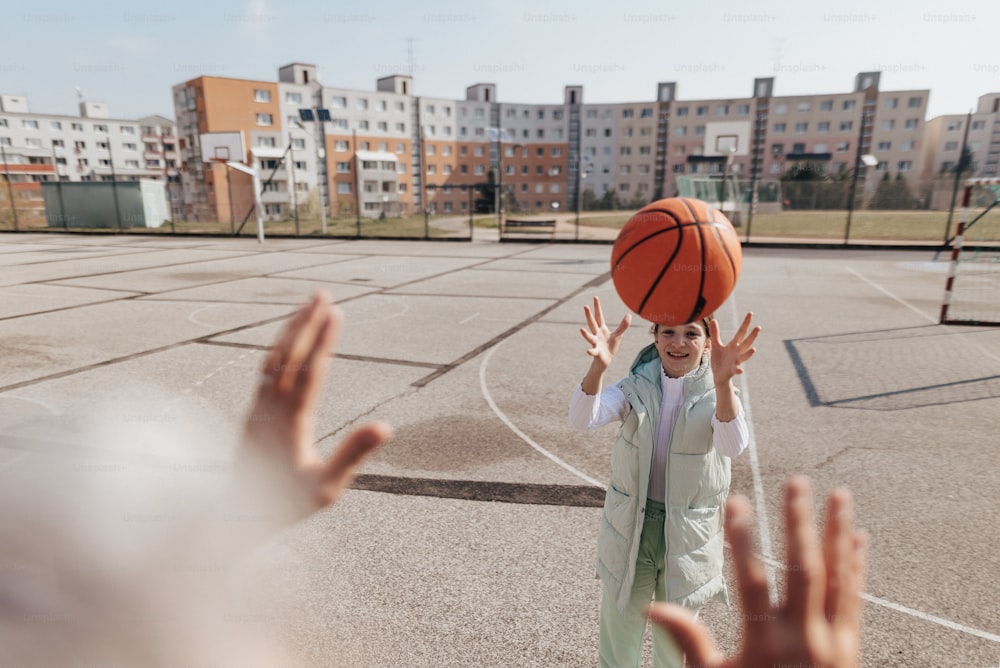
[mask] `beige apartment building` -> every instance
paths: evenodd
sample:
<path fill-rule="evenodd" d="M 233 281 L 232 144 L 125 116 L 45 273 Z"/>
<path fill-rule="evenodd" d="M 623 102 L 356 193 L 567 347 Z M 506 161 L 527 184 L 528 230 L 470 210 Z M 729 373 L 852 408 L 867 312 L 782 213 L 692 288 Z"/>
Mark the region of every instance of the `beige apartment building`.
<path fill-rule="evenodd" d="M 583 200 L 613 199 L 620 203 L 637 204 L 677 193 L 678 176 L 717 178 L 727 172 L 744 183 L 773 181 L 809 169 L 821 176 L 858 173 L 857 187 L 864 198 L 873 194 L 884 174 L 905 176 L 916 196 L 930 173 L 945 169 L 954 151 L 950 117 L 925 121 L 930 90 L 881 91 L 880 72 L 859 72 L 851 88 L 842 92 L 776 96 L 774 77 L 755 79 L 747 97 L 688 100 L 679 98 L 677 82 L 658 83 L 654 99 L 628 103 L 586 104 L 582 86 L 564 86 L 561 104 L 501 103 L 495 83 L 479 83 L 467 87 L 464 99 L 417 96 L 412 76 L 382 76 L 370 92 L 331 87 L 319 82 L 314 64 L 294 63 L 279 69 L 277 82 L 199 77 L 173 88 L 184 155 L 187 214 L 225 220 L 230 214 L 219 165 L 200 165 L 198 134 L 206 132 L 242 132 L 247 144 L 245 160 L 256 164 L 269 181 L 264 194 L 265 214 L 271 218 L 288 218 L 296 207 L 323 207 L 328 215 L 376 217 L 427 213 L 456 214 L 493 207 L 484 200 L 489 185 L 500 185 L 506 212 L 572 210 Z M 998 165 L 993 122 L 998 94 L 982 97 L 970 143 L 979 150 L 978 168 Z"/>

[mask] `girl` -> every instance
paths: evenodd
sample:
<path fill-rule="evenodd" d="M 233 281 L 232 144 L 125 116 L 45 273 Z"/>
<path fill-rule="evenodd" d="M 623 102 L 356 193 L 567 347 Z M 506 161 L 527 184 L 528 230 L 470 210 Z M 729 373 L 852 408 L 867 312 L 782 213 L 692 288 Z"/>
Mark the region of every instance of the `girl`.
<path fill-rule="evenodd" d="M 632 320 L 627 314 L 613 333 L 605 323 L 599 299 L 595 296 L 593 310 L 584 306 L 587 327 L 579 330 L 590 346 L 591 366 L 571 400 L 570 423 L 577 428 L 596 428 L 614 421 L 623 422 L 612 450 L 611 473 L 598 541 L 598 573 L 604 584 L 600 620 L 600 666 L 640 666 L 647 608 L 652 599 L 684 605 L 696 611 L 710 598 L 727 595 L 722 573 L 723 534 L 721 509 L 730 485 L 730 461 L 746 447 L 748 434 L 741 404 L 731 381 L 755 352 L 752 346 L 761 327 L 750 328 L 752 314 L 747 314 L 730 344 L 721 343 L 718 324 L 710 317 L 679 326 L 652 325 L 653 342 L 640 350 L 625 378 L 604 389 L 604 377 Z M 653 652 L 655 668 L 682 667 L 684 658 L 668 636 L 655 628 Z"/>

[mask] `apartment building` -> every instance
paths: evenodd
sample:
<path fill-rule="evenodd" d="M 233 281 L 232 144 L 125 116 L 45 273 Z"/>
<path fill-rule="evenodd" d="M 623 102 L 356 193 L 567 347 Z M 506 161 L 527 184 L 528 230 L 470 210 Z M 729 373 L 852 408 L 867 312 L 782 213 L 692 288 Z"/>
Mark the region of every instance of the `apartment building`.
<path fill-rule="evenodd" d="M 294 207 L 322 204 L 329 215 L 377 217 L 420 213 L 465 213 L 483 196 L 475 190 L 485 184 L 501 185 L 507 211 L 546 211 L 575 208 L 586 190 L 594 200 L 613 194 L 619 202 L 639 203 L 676 193 L 678 176 L 734 174 L 742 181 L 772 181 L 804 169 L 830 176 L 858 169 L 858 187 L 866 197 L 874 193 L 885 174 L 907 176 L 914 189 L 933 161 L 942 166 L 956 150 L 947 135 L 955 119 L 925 121 L 930 90 L 881 91 L 879 72 L 860 72 L 845 92 L 778 96 L 774 77 L 754 79 L 750 96 L 691 100 L 679 99 L 677 82 L 660 82 L 651 101 L 586 104 L 582 86 L 565 86 L 561 104 L 523 104 L 500 101 L 495 83 L 473 83 L 461 99 L 416 96 L 412 76 L 394 75 L 378 78 L 374 91 L 333 88 L 318 81 L 314 64 L 294 63 L 280 68 L 277 82 L 200 77 L 174 87 L 185 167 L 185 189 L 192 215 L 227 219 L 226 181 L 220 165 L 204 167 L 197 150 L 200 132 L 242 132 L 246 138 L 246 160 L 257 164 L 263 177 L 272 177 L 263 198 L 267 217 L 289 217 Z M 994 124 L 996 96 L 982 98 L 972 141 L 982 155 L 979 164 L 997 169 L 1000 159 L 1000 125 Z"/>
<path fill-rule="evenodd" d="M 939 116 L 927 121 L 920 159 L 921 170 L 920 174 L 923 181 L 938 181 L 932 206 L 938 206 L 941 195 L 937 192 L 943 190 L 950 196 L 949 185 L 953 185 L 954 170 L 959 163 L 963 142 L 967 147 L 971 160 L 963 176 L 997 176 L 1000 172 L 1000 93 L 991 93 L 979 97 L 976 108 L 968 114 L 952 114 Z"/>
<path fill-rule="evenodd" d="M 100 102 L 80 100 L 78 116 L 33 113 L 25 96 L 0 94 L 0 162 L 4 163 L 0 169 L 10 180 L 12 188 L 26 201 L 41 201 L 41 182 L 58 180 L 70 182 L 91 181 L 136 181 L 143 179 L 163 181 L 175 216 L 179 212 L 182 194 L 179 179 L 179 155 L 174 122 L 162 116 L 153 115 L 135 119 L 112 118 L 107 105 Z"/>

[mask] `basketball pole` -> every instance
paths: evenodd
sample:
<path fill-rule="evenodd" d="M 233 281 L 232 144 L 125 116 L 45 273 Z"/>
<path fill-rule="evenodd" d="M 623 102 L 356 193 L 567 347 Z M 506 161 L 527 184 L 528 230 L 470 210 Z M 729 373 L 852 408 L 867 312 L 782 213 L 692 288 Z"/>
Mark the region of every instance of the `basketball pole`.
<path fill-rule="evenodd" d="M 253 184 L 254 200 L 254 207 L 257 221 L 258 243 L 264 243 L 263 218 L 260 190 L 261 186 L 259 176 L 255 167 L 249 167 L 240 163 L 228 160 L 225 164 L 233 169 L 251 176 Z"/>

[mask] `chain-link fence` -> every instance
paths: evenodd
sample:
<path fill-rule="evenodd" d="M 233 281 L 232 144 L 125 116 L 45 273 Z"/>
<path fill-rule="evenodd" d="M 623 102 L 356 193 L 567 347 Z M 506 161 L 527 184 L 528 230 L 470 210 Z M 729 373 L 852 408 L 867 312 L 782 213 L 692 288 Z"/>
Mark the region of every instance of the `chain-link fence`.
<path fill-rule="evenodd" d="M 954 232 L 958 216 L 952 213 L 953 176 L 920 180 L 874 173 L 854 183 L 848 178 L 807 181 L 789 180 L 740 181 L 723 203 L 744 241 L 779 241 L 813 243 L 844 243 L 885 242 L 944 244 Z M 521 210 L 513 197 L 506 205 L 501 218 L 483 197 L 475 196 L 452 202 L 436 192 L 426 212 L 413 205 L 394 207 L 378 214 L 341 211 L 322 219 L 316 205 L 270 207 L 264 202 L 264 236 L 287 236 L 349 238 L 444 239 L 501 238 L 498 222 L 507 218 L 555 220 L 556 226 L 551 238 L 561 241 L 612 241 L 639 204 L 605 197 L 611 208 L 604 210 L 597 198 L 539 211 Z M 111 209 L 96 223 L 88 223 L 72 205 L 51 202 L 41 194 L 40 184 L 8 183 L 0 174 L 0 230 L 79 231 L 128 233 L 193 234 L 256 236 L 257 216 L 253 205 L 235 209 L 228 220 L 187 220 L 172 199 L 164 221 L 152 227 L 138 216 Z"/>

